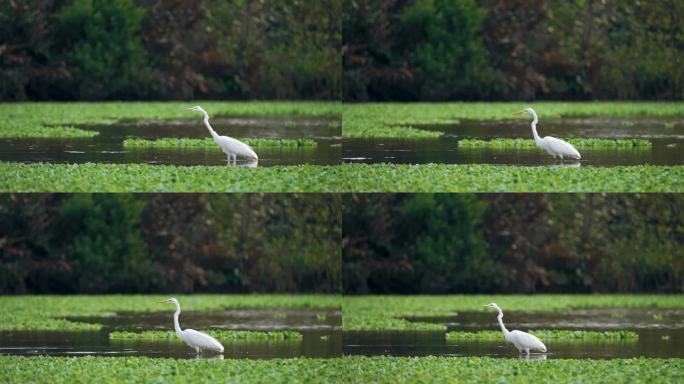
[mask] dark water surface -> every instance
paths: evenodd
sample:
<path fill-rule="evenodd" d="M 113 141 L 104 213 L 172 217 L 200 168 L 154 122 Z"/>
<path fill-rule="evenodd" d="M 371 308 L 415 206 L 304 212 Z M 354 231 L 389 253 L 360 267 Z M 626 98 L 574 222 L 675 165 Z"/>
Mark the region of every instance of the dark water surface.
<path fill-rule="evenodd" d="M 98 131 L 99 135 L 92 138 L 52 139 L 0 139 L 0 161 L 22 162 L 77 163 L 93 162 L 98 163 L 137 163 L 187 165 L 226 165 L 226 156 L 218 147 L 205 149 L 186 149 L 124 148 L 122 143 L 125 138 L 157 139 L 165 137 L 178 138 L 206 138 L 210 136 L 201 119 L 190 120 L 121 121 L 111 125 L 95 126 L 77 126 L 81 129 Z M 316 140 L 318 145 L 314 148 L 265 147 L 256 149 L 259 159 L 258 166 L 309 164 L 329 165 L 341 163 L 341 125 L 339 117 L 266 116 L 268 117 L 227 117 L 211 119 L 211 124 L 219 134 L 240 138 L 277 138 L 286 139 L 307 138 Z M 238 165 L 251 165 L 238 158 Z"/>
<path fill-rule="evenodd" d="M 532 354 L 531 358 L 549 359 L 558 358 L 624 358 L 644 356 L 649 357 L 684 357 L 684 309 L 673 310 L 663 309 L 655 310 L 633 309 L 587 309 L 564 312 L 504 312 L 504 323 L 509 330 L 560 329 L 585 330 L 629 330 L 639 333 L 638 341 L 544 341 L 549 352 L 544 354 Z M 375 355 L 420 356 L 431 355 L 462 356 L 518 357 L 518 351 L 501 337 L 499 341 L 447 340 L 443 332 L 344 332 L 343 337 L 344 355 Z M 496 318 L 496 313 L 478 312 L 461 312 L 457 316 L 445 317 L 412 318 L 408 320 L 447 324 L 448 331 L 457 330 L 466 331 L 495 330 L 500 331 Z"/>
<path fill-rule="evenodd" d="M 328 309 L 244 309 L 204 312 L 183 311 L 180 316 L 181 327 L 200 330 L 217 329 L 269 331 L 280 330 L 295 330 L 303 334 L 302 341 L 236 341 L 220 340 L 226 349 L 222 355 L 226 358 L 280 358 L 303 357 L 330 357 L 341 356 L 342 345 L 341 326 L 341 311 Z M 25 355 L 66 355 L 70 356 L 87 355 L 168 357 L 196 359 L 195 351 L 182 342 L 162 340 L 156 341 L 110 340 L 107 333 L 114 331 L 173 330 L 173 312 L 162 312 L 144 313 L 124 312 L 111 317 L 75 317 L 68 320 L 103 324 L 103 331 L 85 332 L 50 332 L 40 331 L 0 332 L 0 354 Z M 205 353 L 201 358 L 223 358 L 219 354 Z"/>
<path fill-rule="evenodd" d="M 445 136 L 435 139 L 344 139 L 342 153 L 344 162 L 421 164 L 428 163 L 473 164 L 498 164 L 531 166 L 554 165 L 554 159 L 544 151 L 538 148 L 522 149 L 458 148 L 458 140 L 466 138 L 486 139 L 499 138 L 532 138 L 529 122 L 524 120 L 464 120 L 458 123 L 442 125 L 411 125 L 416 128 L 444 132 Z M 587 117 L 586 118 L 543 119 L 538 126 L 540 136 L 596 138 L 621 139 L 637 138 L 651 140 L 652 148 L 628 148 L 579 149 L 583 160 L 564 162 L 568 166 L 605 166 L 650 164 L 655 165 L 684 165 L 684 118 L 654 118 L 646 117 L 612 118 Z"/>

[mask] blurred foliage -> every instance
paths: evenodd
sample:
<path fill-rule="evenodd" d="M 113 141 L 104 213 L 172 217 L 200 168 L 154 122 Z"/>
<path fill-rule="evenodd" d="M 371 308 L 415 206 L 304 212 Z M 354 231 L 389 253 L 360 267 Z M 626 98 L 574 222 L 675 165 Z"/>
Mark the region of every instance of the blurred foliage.
<path fill-rule="evenodd" d="M 343 100 L 348 101 L 387 100 L 448 100 L 497 99 L 508 100 L 561 99 L 565 100 L 620 99 L 681 100 L 684 96 L 684 20 L 677 15 L 684 14 L 684 2 L 677 0 L 654 2 L 619 0 L 508 0 L 413 0 L 346 0 L 343 14 Z"/>
<path fill-rule="evenodd" d="M 339 240 L 341 236 L 340 199 L 337 195 L 187 194 L 158 194 L 142 195 L 120 194 L 7 194 L 0 197 L 0 293 L 43 293 L 246 292 L 293 292 L 336 293 L 340 290 L 341 270 L 339 255 Z"/>
<path fill-rule="evenodd" d="M 353 194 L 345 197 L 343 207 L 343 292 L 348 293 L 567 293 L 609 292 L 638 293 L 646 292 L 669 293 L 684 293 L 684 197 L 677 194 L 501 194 L 481 195 L 459 194 L 387 194 L 375 195 Z"/>
<path fill-rule="evenodd" d="M 310 1 L 262 0 L 113 0 L 76 0 L 70 1 L 12 0 L 0 2 L 0 100 L 113 100 L 216 98 L 229 99 L 339 99 L 342 68 L 340 64 L 341 30 L 339 19 L 342 5 L 340 0 Z"/>

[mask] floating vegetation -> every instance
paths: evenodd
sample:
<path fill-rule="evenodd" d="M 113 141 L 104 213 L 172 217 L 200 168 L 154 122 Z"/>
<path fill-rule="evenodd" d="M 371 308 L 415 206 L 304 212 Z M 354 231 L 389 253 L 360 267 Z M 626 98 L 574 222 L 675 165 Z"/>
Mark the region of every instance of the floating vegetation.
<path fill-rule="evenodd" d="M 37 122 L 27 121 L 23 127 L 9 121 L 5 121 L 0 124 L 0 138 L 14 138 L 18 139 L 31 138 L 90 138 L 98 135 L 100 132 L 75 128 L 71 126 L 50 126 L 48 127 L 42 126 Z"/>
<path fill-rule="evenodd" d="M 152 307 L 149 304 L 167 298 L 160 295 L 76 295 L 59 296 L 47 295 L 9 296 L 0 296 L 0 330 L 53 330 L 66 331 L 99 330 L 102 324 L 74 322 L 63 319 L 64 315 L 83 317 L 99 317 L 114 316 L 116 312 L 124 311 L 147 312 L 161 309 Z M 339 308 L 339 298 L 335 295 L 302 295 L 245 294 L 205 295 L 196 294 L 187 296 L 183 295 L 175 296 L 182 302 L 193 303 L 187 307 L 197 311 L 222 310 L 229 308 Z"/>
<path fill-rule="evenodd" d="M 294 331 L 272 331 L 268 332 L 256 331 L 215 330 L 206 330 L 201 331 L 221 341 L 237 341 L 241 340 L 246 341 L 269 341 L 302 340 L 302 334 Z M 183 342 L 182 341 L 173 331 L 148 331 L 138 332 L 116 331 L 109 333 L 110 340 L 166 340 Z"/>
<path fill-rule="evenodd" d="M 527 167 L 475 164 L 428 164 L 420 165 L 398 164 L 347 164 L 336 166 L 302 165 L 252 168 L 221 166 L 182 166 L 139 164 L 55 164 L 37 163 L 29 164 L 0 162 L 0 191 L 11 192 L 269 192 L 525 192 L 684 192 L 684 166 L 628 166 L 565 168 L 561 167 Z"/>
<path fill-rule="evenodd" d="M 591 148 L 649 148 L 653 145 L 649 140 L 639 139 L 598 139 L 568 138 L 570 139 L 563 139 L 578 148 L 582 149 Z M 506 138 L 496 138 L 491 140 L 469 139 L 462 139 L 458 141 L 458 146 L 464 148 L 537 148 L 536 144 L 533 139 L 526 139 L 518 138 L 514 139 Z"/>
<path fill-rule="evenodd" d="M 634 341 L 638 340 L 638 333 L 630 331 L 595 331 L 573 330 L 530 330 L 529 333 L 543 340 L 581 341 L 618 341 L 629 340 Z M 446 338 L 450 340 L 504 340 L 503 332 L 499 331 L 484 330 L 486 331 L 469 332 L 459 331 L 451 331 L 446 334 Z"/>
<path fill-rule="evenodd" d="M 442 136 L 441 132 L 406 127 L 430 124 L 435 125 L 450 124 L 461 119 L 478 120 L 491 120 L 510 119 L 513 112 L 532 106 L 538 113 L 542 122 L 548 119 L 567 117 L 584 117 L 591 116 L 614 117 L 649 116 L 684 116 L 684 109 L 681 102 L 538 102 L 531 104 L 517 102 L 456 102 L 452 103 L 354 103 L 344 104 L 342 109 L 343 121 L 343 138 L 421 138 Z M 623 126 L 628 127 L 634 123 L 627 120 Z M 520 120 L 527 121 L 529 117 L 521 117 Z"/>
<path fill-rule="evenodd" d="M 82 137 L 86 138 L 95 136 L 99 132 L 74 128 L 80 125 L 91 125 L 112 124 L 118 120 L 143 119 L 151 120 L 174 119 L 196 120 L 199 125 L 201 121 L 196 114 L 189 113 L 186 109 L 189 105 L 185 102 L 69 102 L 65 103 L 53 102 L 35 102 L 31 103 L 0 103 L 0 138 L 67 138 Z M 247 102 L 205 101 L 201 105 L 214 116 L 341 116 L 341 102 L 265 102 L 261 101 Z"/>
<path fill-rule="evenodd" d="M 71 357 L 39 356 L 32 357 L 16 356 L 0 356 L 0 376 L 13 383 L 26 383 L 51 384 L 80 382 L 111 383 L 143 382 L 148 383 L 201 383 L 218 381 L 244 383 L 254 382 L 281 383 L 447 383 L 533 383 L 537 382 L 574 383 L 681 383 L 684 367 L 684 358 L 597 359 L 555 359 L 536 363 L 516 358 L 460 357 L 429 356 L 417 358 L 413 357 L 378 356 L 371 357 L 353 356 L 325 359 L 232 359 L 224 363 L 211 360 L 205 360 L 138 357 L 112 357 L 92 356 L 75 358 Z"/>
<path fill-rule="evenodd" d="M 135 139 L 125 139 L 123 143 L 124 147 L 129 148 L 172 148 L 195 149 L 217 149 L 217 144 L 210 138 L 199 139 L 185 138 L 162 138 L 157 140 Z M 252 138 L 244 138 L 239 140 L 255 148 L 272 147 L 317 147 L 317 141 L 310 139 L 274 139 Z"/>
<path fill-rule="evenodd" d="M 546 312 L 553 312 L 569 310 L 573 308 L 684 308 L 684 295 L 601 295 L 597 294 L 585 295 L 566 295 L 540 294 L 535 296 L 517 295 L 492 295 L 484 297 L 479 295 L 408 295 L 404 296 L 392 295 L 364 296 L 348 296 L 341 298 L 344 310 L 343 325 L 344 331 L 408 331 L 431 330 L 446 331 L 445 322 L 433 323 L 405 320 L 410 317 L 453 317 L 455 312 L 479 309 L 482 303 L 495 302 L 508 311 L 524 311 L 532 308 Z M 493 333 L 493 337 L 501 338 L 501 331 Z M 491 319 L 495 322 L 495 314 L 491 313 Z"/>

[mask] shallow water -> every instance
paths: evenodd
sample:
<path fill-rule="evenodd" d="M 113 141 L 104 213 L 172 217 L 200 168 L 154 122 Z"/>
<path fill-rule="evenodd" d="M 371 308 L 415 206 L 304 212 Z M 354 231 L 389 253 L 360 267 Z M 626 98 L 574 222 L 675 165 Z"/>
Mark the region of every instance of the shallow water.
<path fill-rule="evenodd" d="M 77 163 L 93 162 L 98 163 L 138 163 L 184 165 L 224 165 L 228 162 L 226 156 L 219 148 L 197 149 L 124 148 L 122 142 L 127 138 L 155 139 L 164 137 L 207 138 L 209 134 L 201 119 L 194 120 L 158 120 L 124 121 L 102 126 L 77 126 L 81 129 L 98 131 L 99 135 L 92 138 L 54 139 L 0 139 L 0 161 L 22 162 Z M 264 147 L 255 149 L 259 156 L 259 166 L 310 164 L 328 165 L 341 163 L 341 131 L 339 117 L 309 117 L 293 116 L 267 117 L 233 117 L 215 118 L 210 123 L 219 134 L 242 138 L 250 137 L 291 139 L 306 138 L 316 140 L 318 145 L 313 148 Z M 238 159 L 238 165 L 251 165 L 246 161 Z"/>
<path fill-rule="evenodd" d="M 196 329 L 224 329 L 270 331 L 277 330 L 295 330 L 303 334 L 302 341 L 221 341 L 225 349 L 222 355 L 211 353 L 202 354 L 201 358 L 281 358 L 304 357 L 333 357 L 341 355 L 341 311 L 328 309 L 244 309 L 204 312 L 183 311 L 180 317 L 181 326 Z M 40 331 L 0 332 L 0 354 L 25 355 L 65 355 L 70 356 L 91 355 L 168 357 L 192 359 L 196 358 L 196 352 L 182 342 L 162 340 L 156 341 L 110 340 L 107 333 L 114 331 L 173 330 L 172 312 L 137 313 L 123 312 L 110 317 L 73 317 L 68 320 L 103 324 L 102 331 L 86 332 L 50 332 Z"/>
<path fill-rule="evenodd" d="M 367 332 L 341 332 L 341 311 L 329 309 L 230 309 L 223 311 L 200 312 L 184 311 L 180 318 L 181 326 L 196 329 L 224 329 L 269 331 L 276 330 L 295 330 L 303 334 L 302 341 L 222 341 L 226 351 L 221 355 L 207 353 L 201 358 L 252 358 L 337 357 L 344 355 L 367 355 L 424 356 L 428 355 L 461 356 L 519 357 L 518 352 L 502 338 L 496 341 L 447 340 L 444 332 L 435 331 Z M 549 353 L 532 355 L 531 359 L 585 358 L 684 357 L 684 309 L 632 309 L 618 308 L 614 309 L 581 309 L 563 312 L 522 312 L 506 311 L 504 320 L 509 330 L 560 329 L 587 330 L 630 330 L 639 333 L 638 341 L 545 341 Z M 168 312 L 139 313 L 123 312 L 110 317 L 73 317 L 68 320 L 103 324 L 102 331 L 86 332 L 44 332 L 30 331 L 0 332 L 0 354 L 23 355 L 57 355 L 76 356 L 85 355 L 166 357 L 196 359 L 195 352 L 183 343 L 171 341 L 154 341 L 110 340 L 107 333 L 115 331 L 172 330 L 172 314 Z M 448 330 L 476 331 L 481 330 L 499 330 L 495 313 L 483 312 L 462 312 L 454 316 L 406 318 L 407 320 L 446 324 Z"/>
<path fill-rule="evenodd" d="M 644 356 L 649 357 L 684 357 L 684 310 L 602 309 L 588 309 L 563 312 L 504 312 L 504 323 L 509 330 L 552 329 L 595 330 L 630 330 L 639 333 L 639 341 L 545 341 L 549 353 L 541 354 L 532 354 L 531 358 L 551 359 L 558 358 L 623 358 Z M 444 332 L 344 332 L 343 337 L 343 350 L 345 355 L 376 355 L 423 356 L 427 355 L 513 357 L 519 356 L 517 350 L 503 339 L 497 341 L 447 340 Z M 457 316 L 414 318 L 408 320 L 440 323 L 446 324 L 448 330 L 474 331 L 485 330 L 499 330 L 495 313 L 479 312 L 461 312 Z"/>
<path fill-rule="evenodd" d="M 557 164 L 553 158 L 544 151 L 538 148 L 522 149 L 458 148 L 458 140 L 466 138 L 488 139 L 495 138 L 532 138 L 529 122 L 522 120 L 490 120 L 484 121 L 464 120 L 458 123 L 438 125 L 411 125 L 416 128 L 444 132 L 445 136 L 435 139 L 344 139 L 342 153 L 344 162 L 420 164 L 429 163 L 473 164 L 496 164 L 537 166 Z M 651 140 L 652 148 L 619 148 L 581 149 L 582 161 L 564 161 L 567 166 L 606 166 L 650 164 L 655 165 L 684 165 L 684 118 L 593 118 L 571 118 L 543 120 L 538 126 L 539 134 L 564 138 L 575 137 L 621 139 L 638 138 Z"/>

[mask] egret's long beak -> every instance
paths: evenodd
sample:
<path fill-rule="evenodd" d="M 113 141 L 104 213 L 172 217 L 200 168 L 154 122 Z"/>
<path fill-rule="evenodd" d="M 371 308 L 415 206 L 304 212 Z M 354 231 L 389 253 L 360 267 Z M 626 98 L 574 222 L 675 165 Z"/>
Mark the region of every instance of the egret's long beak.
<path fill-rule="evenodd" d="M 526 110 L 522 110 L 514 113 L 512 114 L 517 115 L 524 113 L 525 111 Z"/>
<path fill-rule="evenodd" d="M 480 305 L 483 307 L 487 307 L 490 305 Z"/>
<path fill-rule="evenodd" d="M 165 303 L 168 301 L 166 300 L 162 300 L 164 301 L 159 301 L 159 303 Z"/>
<path fill-rule="evenodd" d="M 191 111 L 194 109 L 192 108 L 186 108 L 186 110 Z"/>

